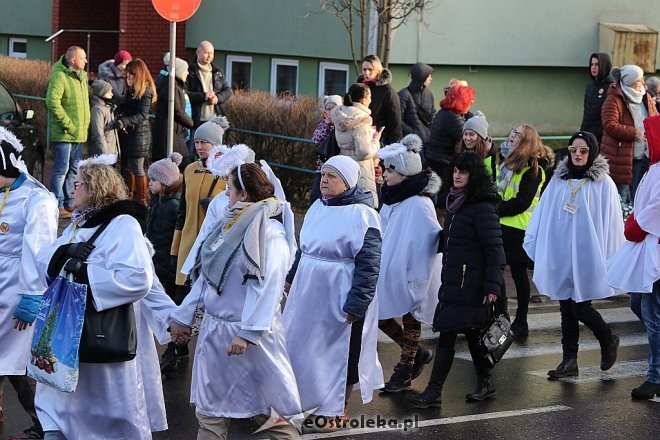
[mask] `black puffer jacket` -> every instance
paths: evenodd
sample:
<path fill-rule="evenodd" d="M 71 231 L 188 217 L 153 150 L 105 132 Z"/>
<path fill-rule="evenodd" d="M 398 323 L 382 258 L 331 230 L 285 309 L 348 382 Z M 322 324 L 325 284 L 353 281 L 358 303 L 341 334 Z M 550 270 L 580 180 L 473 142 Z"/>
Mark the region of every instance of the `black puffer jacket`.
<path fill-rule="evenodd" d="M 151 242 L 154 248 L 154 252 L 153 260 L 156 274 L 161 281 L 171 283 L 175 282 L 176 267 L 171 264 L 170 251 L 173 239 L 176 220 L 180 202 L 180 192 L 173 195 L 161 197 L 154 197 L 151 202 L 149 208 L 149 214 L 146 231 L 146 236 Z"/>
<path fill-rule="evenodd" d="M 192 118 L 196 128 L 200 125 L 201 106 L 205 105 L 209 105 L 206 101 L 205 94 L 199 72 L 199 66 L 196 59 L 189 64 L 189 75 L 186 84 L 186 90 L 188 93 L 192 108 Z M 218 103 L 214 107 L 215 114 L 219 116 L 224 115 L 222 105 L 227 102 L 232 94 L 232 90 L 225 78 L 223 70 L 212 63 L 212 74 L 213 90 L 218 99 Z"/>
<path fill-rule="evenodd" d="M 141 99 L 134 97 L 134 89 L 130 87 L 127 91 L 126 98 L 121 109 L 121 114 L 119 119 L 123 128 L 120 126 L 118 131 L 122 157 L 131 158 L 147 157 L 151 145 L 151 128 L 148 116 L 150 111 L 152 100 L 153 92 L 149 87 Z"/>
<path fill-rule="evenodd" d="M 403 135 L 412 134 L 417 134 L 421 138 L 423 142 L 428 142 L 430 133 L 430 126 L 435 113 L 434 98 L 432 93 L 428 88 L 424 87 L 424 83 L 433 70 L 431 66 L 421 63 L 416 63 L 411 69 L 411 81 L 407 88 L 402 89 L 398 92 L 402 115 L 402 129 Z"/>
<path fill-rule="evenodd" d="M 385 145 L 397 142 L 402 138 L 401 109 L 399 97 L 395 90 L 391 87 L 392 75 L 388 69 L 384 69 L 376 81 L 372 83 L 368 83 L 372 94 L 372 100 L 369 106 L 373 123 L 377 127 L 385 127 L 381 137 L 381 143 Z M 358 84 L 364 81 L 361 74 L 357 79 Z"/>
<path fill-rule="evenodd" d="M 585 91 L 583 115 L 580 131 L 589 131 L 595 135 L 599 143 L 601 141 L 603 130 L 601 119 L 601 109 L 609 88 L 613 81 L 609 75 L 612 67 L 611 60 L 608 54 L 604 53 L 593 53 L 589 58 L 589 63 L 595 56 L 599 61 L 599 74 L 595 77 L 590 75 L 593 81 L 588 85 Z"/>
<path fill-rule="evenodd" d="M 426 158 L 447 166 L 455 154 L 455 147 L 462 137 L 463 128 L 465 121 L 463 116 L 445 109 L 440 109 L 436 114 L 431 125 L 429 141 L 424 144 L 424 153 Z"/>
<path fill-rule="evenodd" d="M 482 200 L 466 202 L 455 215 L 447 211 L 443 234 L 443 252 L 442 285 L 439 292 L 439 301 L 434 318 L 433 330 L 437 332 L 459 332 L 471 328 L 481 328 L 489 315 L 488 306 L 482 303 L 487 294 L 499 294 L 502 286 L 505 261 L 500 224 L 497 212 L 498 196 L 493 192 Z"/>
<path fill-rule="evenodd" d="M 153 129 L 153 142 L 152 161 L 154 162 L 167 157 L 167 128 L 169 89 L 169 76 L 159 75 L 156 85 L 159 99 L 156 104 L 155 118 Z M 184 158 L 183 163 L 187 163 L 188 151 L 185 138 L 187 134 L 187 129 L 192 129 L 193 125 L 193 119 L 185 113 L 185 94 L 182 81 L 176 78 L 175 85 L 174 114 L 174 129 L 173 150 L 181 154 Z"/>

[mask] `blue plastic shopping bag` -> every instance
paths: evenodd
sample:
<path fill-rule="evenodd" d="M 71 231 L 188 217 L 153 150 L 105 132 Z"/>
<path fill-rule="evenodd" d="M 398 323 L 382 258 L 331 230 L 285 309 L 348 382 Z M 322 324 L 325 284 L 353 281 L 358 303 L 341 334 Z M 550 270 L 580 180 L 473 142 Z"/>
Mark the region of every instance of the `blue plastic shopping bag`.
<path fill-rule="evenodd" d="M 28 375 L 37 381 L 51 386 L 63 392 L 75 392 L 78 380 L 79 366 L 78 353 L 85 312 L 87 289 L 86 285 L 77 283 L 62 276 L 57 276 L 50 284 L 43 296 L 35 322 L 35 330 L 31 347 L 31 360 L 28 366 Z"/>

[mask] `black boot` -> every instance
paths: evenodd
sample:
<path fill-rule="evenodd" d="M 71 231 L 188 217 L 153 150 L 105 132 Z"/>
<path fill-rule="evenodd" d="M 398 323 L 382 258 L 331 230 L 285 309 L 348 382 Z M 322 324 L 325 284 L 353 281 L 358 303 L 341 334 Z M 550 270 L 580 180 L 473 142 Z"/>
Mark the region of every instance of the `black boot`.
<path fill-rule="evenodd" d="M 517 316 L 511 326 L 511 331 L 513 332 L 515 339 L 524 339 L 528 337 L 529 333 L 529 328 L 528 323 L 526 317 L 521 317 Z"/>
<path fill-rule="evenodd" d="M 384 392 L 392 393 L 396 393 L 410 389 L 411 385 L 412 370 L 412 366 L 408 364 L 398 363 L 394 368 L 394 372 L 389 381 L 387 382 L 382 390 Z"/>
<path fill-rule="evenodd" d="M 577 358 L 567 358 L 562 361 L 557 368 L 548 371 L 547 375 L 551 378 L 562 378 L 572 376 L 578 376 L 579 372 Z"/>
<path fill-rule="evenodd" d="M 428 364 L 432 361 L 433 357 L 433 351 L 419 345 L 416 353 L 412 370 L 412 374 L 411 379 L 413 380 L 417 378 L 422 372 L 426 364 Z"/>
<path fill-rule="evenodd" d="M 496 392 L 492 377 L 490 373 L 491 369 L 481 368 L 477 368 L 477 376 L 478 380 L 476 389 L 472 393 L 466 394 L 465 398 L 469 401 L 481 401 L 487 398 Z"/>
<path fill-rule="evenodd" d="M 653 383 L 646 380 L 642 385 L 636 388 L 631 391 L 631 395 L 633 399 L 643 399 L 647 400 L 649 399 L 653 399 L 655 395 L 660 396 L 660 384 Z"/>
<path fill-rule="evenodd" d="M 619 343 L 620 342 L 618 336 L 612 335 L 609 341 L 605 344 L 601 344 L 601 359 L 600 368 L 602 371 L 606 371 L 610 369 L 614 364 L 616 362 Z"/>
<path fill-rule="evenodd" d="M 421 393 L 410 393 L 407 397 L 408 403 L 417 408 L 441 407 L 441 396 L 442 388 L 452 366 L 455 351 L 444 348 L 438 348 L 436 352 L 430 380 L 425 390 Z"/>

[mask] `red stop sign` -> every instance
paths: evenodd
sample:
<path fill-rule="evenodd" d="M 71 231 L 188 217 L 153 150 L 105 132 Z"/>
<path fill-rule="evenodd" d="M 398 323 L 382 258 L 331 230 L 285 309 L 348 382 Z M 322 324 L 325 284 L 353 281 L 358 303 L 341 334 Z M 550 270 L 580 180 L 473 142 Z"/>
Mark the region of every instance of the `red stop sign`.
<path fill-rule="evenodd" d="M 201 0 L 152 0 L 152 4 L 160 16 L 169 21 L 174 22 L 179 22 L 187 20 L 195 13 L 201 4 Z"/>

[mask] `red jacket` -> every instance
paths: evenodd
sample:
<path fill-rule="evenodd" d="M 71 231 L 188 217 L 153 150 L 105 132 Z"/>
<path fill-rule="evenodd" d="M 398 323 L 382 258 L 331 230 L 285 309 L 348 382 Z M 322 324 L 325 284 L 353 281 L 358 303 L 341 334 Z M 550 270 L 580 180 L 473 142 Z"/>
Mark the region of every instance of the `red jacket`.
<path fill-rule="evenodd" d="M 601 151 L 609 161 L 610 175 L 616 184 L 632 184 L 633 149 L 636 133 L 633 117 L 619 84 L 615 83 L 611 85 L 602 107 L 601 114 L 603 129 L 603 135 L 601 143 Z M 642 101 L 648 112 L 649 116 L 657 115 L 654 99 L 647 93 Z"/>

